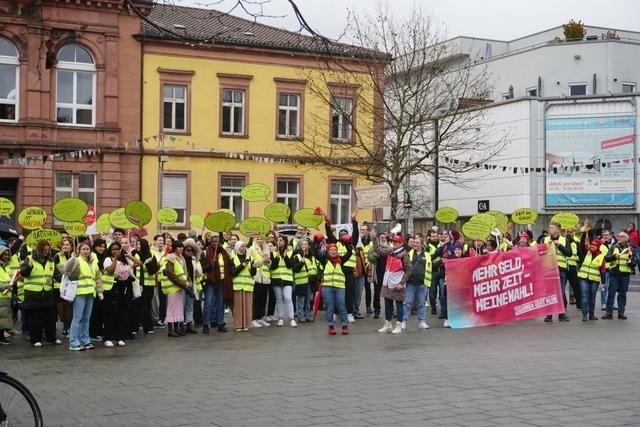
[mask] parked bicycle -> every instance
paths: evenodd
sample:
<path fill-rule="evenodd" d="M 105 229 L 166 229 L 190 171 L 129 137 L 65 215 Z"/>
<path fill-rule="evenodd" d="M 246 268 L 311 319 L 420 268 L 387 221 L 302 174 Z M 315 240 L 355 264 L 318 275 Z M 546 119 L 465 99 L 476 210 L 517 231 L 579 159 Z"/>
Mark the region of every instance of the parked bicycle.
<path fill-rule="evenodd" d="M 32 421 L 35 427 L 40 427 L 44 426 L 41 410 L 34 396 L 25 385 L 3 372 L 0 372 L 0 427 L 11 426 L 30 426 Z"/>

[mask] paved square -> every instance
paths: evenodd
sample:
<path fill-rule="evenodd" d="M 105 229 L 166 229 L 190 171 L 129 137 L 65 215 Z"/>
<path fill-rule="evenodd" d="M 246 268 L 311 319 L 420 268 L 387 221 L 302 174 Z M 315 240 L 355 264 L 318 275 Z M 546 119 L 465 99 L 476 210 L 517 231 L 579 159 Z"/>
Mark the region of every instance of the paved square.
<path fill-rule="evenodd" d="M 406 333 L 396 336 L 377 334 L 382 322 L 368 318 L 352 325 L 352 335 L 327 337 L 324 323 L 304 324 L 295 329 L 271 327 L 239 335 L 232 332 L 168 339 L 165 330 L 130 342 L 128 347 L 71 353 L 64 346 L 33 349 L 19 337 L 15 346 L 2 348 L 4 369 L 27 384 L 39 399 L 47 426 L 90 425 L 94 426 L 139 425 L 295 426 L 316 425 L 364 426 L 369 425 L 455 425 L 459 426 L 528 425 L 597 426 L 640 425 L 640 293 L 629 293 L 629 320 L 581 322 L 574 305 L 570 307 L 571 322 L 544 324 L 541 319 L 504 326 L 458 330 L 442 329 L 442 321 L 430 319 L 431 329 L 418 332 L 414 316 Z"/>

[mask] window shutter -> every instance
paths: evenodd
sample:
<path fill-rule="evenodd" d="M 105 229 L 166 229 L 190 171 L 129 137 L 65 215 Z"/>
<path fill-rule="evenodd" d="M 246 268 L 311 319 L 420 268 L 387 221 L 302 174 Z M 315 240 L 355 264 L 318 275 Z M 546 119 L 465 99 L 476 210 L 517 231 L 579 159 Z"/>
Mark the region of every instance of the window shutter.
<path fill-rule="evenodd" d="M 176 209 L 187 209 L 187 176 L 183 175 L 163 175 L 162 200 L 162 207 L 170 207 Z"/>

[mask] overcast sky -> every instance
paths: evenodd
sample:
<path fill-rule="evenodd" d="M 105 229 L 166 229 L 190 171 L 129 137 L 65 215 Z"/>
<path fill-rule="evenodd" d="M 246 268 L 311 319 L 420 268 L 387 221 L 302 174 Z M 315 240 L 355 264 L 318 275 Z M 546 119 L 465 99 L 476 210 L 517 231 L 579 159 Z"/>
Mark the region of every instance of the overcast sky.
<path fill-rule="evenodd" d="M 442 0 L 386 0 L 395 15 L 408 15 L 412 10 L 414 4 L 443 24 L 446 28 L 448 38 L 460 35 L 504 40 L 508 40 L 560 25 L 571 19 L 582 20 L 585 24 L 590 25 L 637 31 L 640 31 L 640 0 Z M 335 37 L 342 33 L 347 21 L 347 8 L 360 13 L 364 12 L 375 13 L 381 0 L 295 0 L 309 24 L 319 32 L 329 37 Z M 265 14 L 280 16 L 276 18 L 260 18 L 262 23 L 295 31 L 299 26 L 287 0 L 267 0 L 263 7 Z M 235 4 L 237 0 L 164 0 L 179 5 L 203 7 L 207 6 L 223 10 L 230 5 Z M 241 12 L 237 12 L 239 16 L 248 17 Z"/>

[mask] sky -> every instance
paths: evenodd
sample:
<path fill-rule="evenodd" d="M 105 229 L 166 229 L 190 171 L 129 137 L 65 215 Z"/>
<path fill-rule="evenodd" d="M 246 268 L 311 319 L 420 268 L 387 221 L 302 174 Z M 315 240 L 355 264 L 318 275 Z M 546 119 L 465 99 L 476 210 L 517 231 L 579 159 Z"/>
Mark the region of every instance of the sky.
<path fill-rule="evenodd" d="M 430 0 L 386 0 L 385 4 L 391 9 L 393 14 L 401 17 L 409 15 L 416 5 L 426 15 L 430 15 L 446 29 L 447 38 L 461 35 L 466 36 L 504 40 L 509 40 L 557 26 L 567 22 L 571 19 L 579 20 L 588 25 L 636 31 L 640 31 L 640 0 Z M 342 34 L 347 23 L 347 9 L 359 13 L 375 14 L 381 0 L 295 0 L 307 22 L 318 32 L 330 38 L 334 38 Z M 300 27 L 287 0 L 245 0 L 247 7 L 252 7 L 251 3 L 263 2 L 263 14 L 274 16 L 258 19 L 262 23 L 295 31 Z M 239 0 L 157 0 L 179 5 L 214 8 L 227 11 Z M 243 17 L 250 17 L 245 13 L 238 10 L 233 13 Z"/>

